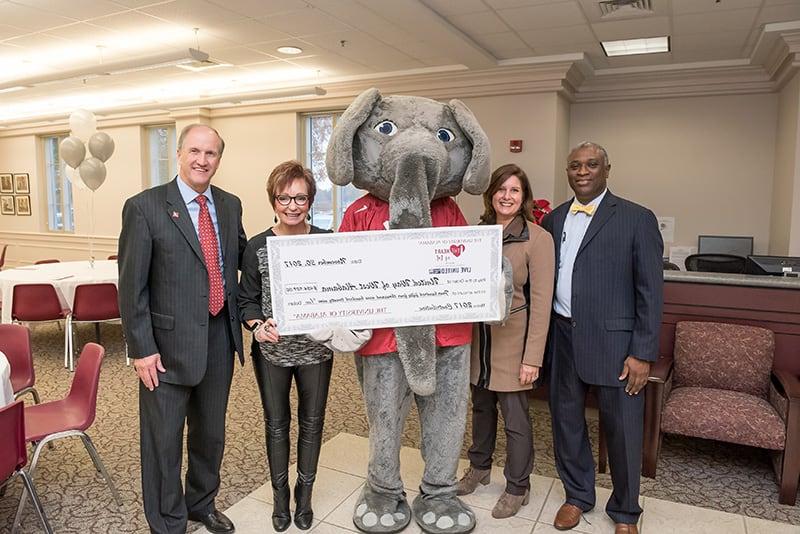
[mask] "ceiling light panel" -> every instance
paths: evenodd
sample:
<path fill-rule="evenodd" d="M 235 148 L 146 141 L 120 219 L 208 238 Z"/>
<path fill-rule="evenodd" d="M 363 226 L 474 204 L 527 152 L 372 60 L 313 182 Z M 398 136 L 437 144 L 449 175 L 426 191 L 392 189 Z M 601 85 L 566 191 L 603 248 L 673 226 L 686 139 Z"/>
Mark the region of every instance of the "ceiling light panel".
<path fill-rule="evenodd" d="M 611 41 L 602 41 L 601 44 L 606 55 L 610 57 L 632 55 L 660 53 L 668 52 L 670 49 L 668 36 Z"/>

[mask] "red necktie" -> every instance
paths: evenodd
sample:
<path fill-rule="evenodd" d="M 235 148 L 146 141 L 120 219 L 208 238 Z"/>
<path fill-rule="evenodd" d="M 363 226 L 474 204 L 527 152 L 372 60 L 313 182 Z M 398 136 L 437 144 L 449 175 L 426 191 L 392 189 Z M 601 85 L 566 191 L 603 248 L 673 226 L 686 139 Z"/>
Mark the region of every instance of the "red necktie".
<path fill-rule="evenodd" d="M 209 281 L 209 300 L 208 307 L 211 315 L 217 315 L 224 305 L 224 293 L 222 277 L 219 262 L 219 254 L 217 236 L 209 212 L 205 195 L 199 195 L 196 200 L 200 207 L 198 226 L 199 228 L 199 239 L 205 260 Z"/>

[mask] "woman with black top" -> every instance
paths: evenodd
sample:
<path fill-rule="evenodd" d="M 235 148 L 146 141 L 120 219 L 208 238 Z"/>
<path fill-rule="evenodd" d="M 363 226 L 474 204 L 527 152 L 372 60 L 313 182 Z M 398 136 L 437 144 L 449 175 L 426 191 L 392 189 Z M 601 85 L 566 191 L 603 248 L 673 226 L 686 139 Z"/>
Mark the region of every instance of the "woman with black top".
<path fill-rule="evenodd" d="M 289 507 L 290 495 L 288 483 L 290 407 L 290 390 L 293 377 L 297 386 L 299 431 L 297 449 L 297 481 L 295 487 L 295 525 L 303 531 L 311 527 L 313 518 L 311 499 L 321 445 L 325 411 L 332 368 L 332 350 L 303 336 L 279 336 L 279 327 L 272 317 L 268 260 L 266 240 L 275 236 L 331 232 L 311 225 L 309 211 L 313 203 L 316 187 L 311 171 L 296 161 L 287 161 L 277 166 L 266 181 L 268 198 L 276 214 L 275 225 L 249 240 L 242 261 L 239 297 L 240 316 L 245 326 L 253 332 L 252 355 L 265 418 L 267 454 L 274 502 L 272 517 L 273 527 L 278 532 L 286 530 L 292 524 Z"/>

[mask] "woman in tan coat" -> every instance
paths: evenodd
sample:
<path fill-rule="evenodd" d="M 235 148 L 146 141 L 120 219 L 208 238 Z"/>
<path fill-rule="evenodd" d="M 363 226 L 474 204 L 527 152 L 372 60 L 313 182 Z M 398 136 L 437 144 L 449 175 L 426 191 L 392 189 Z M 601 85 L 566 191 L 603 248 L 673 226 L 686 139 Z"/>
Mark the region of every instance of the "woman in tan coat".
<path fill-rule="evenodd" d="M 554 247 L 551 235 L 533 223 L 533 200 L 530 183 L 524 171 L 516 165 L 508 164 L 496 169 L 484 197 L 485 212 L 481 217 L 481 224 L 503 224 L 503 253 L 512 263 L 514 291 L 509 318 L 501 325 L 478 323 L 474 326 L 471 365 L 472 403 L 472 444 L 468 453 L 470 465 L 458 485 L 458 495 L 473 493 L 479 483 L 488 485 L 495 446 L 499 404 L 504 419 L 507 441 L 505 470 L 506 488 L 492 511 L 493 518 L 514 516 L 529 499 L 533 454 L 532 426 L 528 412 L 528 392 L 539 375 L 548 331 L 554 283 Z"/>

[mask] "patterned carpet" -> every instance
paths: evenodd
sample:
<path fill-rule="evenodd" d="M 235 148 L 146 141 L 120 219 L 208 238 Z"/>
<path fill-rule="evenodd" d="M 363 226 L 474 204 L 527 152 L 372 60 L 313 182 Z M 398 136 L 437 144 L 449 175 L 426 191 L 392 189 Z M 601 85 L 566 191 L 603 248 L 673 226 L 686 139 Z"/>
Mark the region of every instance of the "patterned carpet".
<path fill-rule="evenodd" d="M 132 368 L 126 367 L 119 326 L 103 325 L 102 331 L 107 353 L 101 377 L 97 418 L 89 433 L 123 498 L 122 509 L 116 506 L 107 487 L 93 468 L 90 458 L 77 438 L 65 439 L 43 453 L 34 479 L 53 528 L 60 533 L 131 533 L 148 532 L 141 506 L 139 468 L 137 380 Z M 777 504 L 777 487 L 766 452 L 757 449 L 668 436 L 664 442 L 656 480 L 643 479 L 642 494 L 657 498 L 800 525 L 800 506 L 790 507 Z M 228 414 L 226 452 L 222 472 L 222 485 L 217 502 L 219 509 L 225 509 L 267 481 L 263 417 L 251 363 L 243 368 L 237 365 Z M 325 441 L 342 431 L 366 437 L 367 425 L 351 356 L 335 359 L 325 430 Z M 53 400 L 65 396 L 72 377 L 63 367 L 63 333 L 54 325 L 38 325 L 32 330 L 38 389 L 43 400 Z M 546 405 L 537 401 L 532 408 L 536 450 L 535 473 L 555 478 L 549 418 Z M 21 489 L 21 482 L 14 481 L 0 500 L 0 532 L 9 532 Z M 403 436 L 403 445 L 419 448 L 418 419 L 413 409 Z M 23 533 L 39 532 L 39 525 L 29 504 L 23 520 Z M 80 326 L 77 347 L 93 339 L 93 327 Z M 599 475 L 597 485 L 610 487 L 609 475 Z M 500 431 L 497 451 L 504 451 L 505 439 Z M 596 421 L 591 421 L 592 436 L 597 430 Z M 292 426 L 292 439 L 296 441 L 296 425 Z"/>

